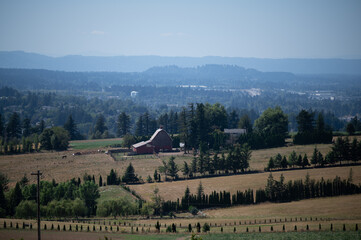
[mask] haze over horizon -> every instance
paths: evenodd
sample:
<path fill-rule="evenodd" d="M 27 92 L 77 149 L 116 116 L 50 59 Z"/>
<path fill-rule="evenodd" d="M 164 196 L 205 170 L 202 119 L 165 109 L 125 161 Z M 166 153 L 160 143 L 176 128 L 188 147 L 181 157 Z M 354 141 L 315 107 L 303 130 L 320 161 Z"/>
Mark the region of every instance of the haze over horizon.
<path fill-rule="evenodd" d="M 284 59 L 285 58 L 332 58 L 355 59 L 361 58 L 361 29 L 358 25 L 361 21 L 361 1 L 354 0 L 346 1 L 327 0 L 309 1 L 233 1 L 169 1 L 162 0 L 152 1 L 107 1 L 106 3 L 97 1 L 63 1 L 59 2 L 40 0 L 30 1 L 0 1 L 0 51 L 23 51 L 57 57 L 69 55 L 96 56 L 173 56 L 202 57 L 207 56 Z"/>

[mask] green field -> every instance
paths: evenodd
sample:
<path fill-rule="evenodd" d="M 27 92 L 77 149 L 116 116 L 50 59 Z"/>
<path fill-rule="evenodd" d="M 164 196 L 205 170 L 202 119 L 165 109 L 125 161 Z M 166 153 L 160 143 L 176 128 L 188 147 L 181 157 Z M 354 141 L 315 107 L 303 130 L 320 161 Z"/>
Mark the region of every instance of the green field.
<path fill-rule="evenodd" d="M 72 141 L 71 140 L 69 145 L 71 149 L 77 150 L 90 149 L 96 149 L 109 147 L 115 145 L 121 144 L 121 139 L 119 138 L 113 138 L 115 139 L 89 140 Z"/>
<path fill-rule="evenodd" d="M 101 187 L 99 190 L 100 190 L 100 198 L 96 201 L 98 201 L 98 203 L 105 201 L 112 200 L 116 200 L 123 197 L 129 200 L 134 201 L 136 198 L 130 193 L 121 187 L 119 186 L 112 185 L 110 186 Z"/>

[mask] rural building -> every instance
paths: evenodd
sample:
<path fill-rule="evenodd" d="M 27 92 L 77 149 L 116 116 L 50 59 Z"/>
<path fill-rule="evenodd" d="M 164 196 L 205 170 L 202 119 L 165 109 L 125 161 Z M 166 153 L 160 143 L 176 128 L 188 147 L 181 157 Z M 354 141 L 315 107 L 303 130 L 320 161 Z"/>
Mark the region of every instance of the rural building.
<path fill-rule="evenodd" d="M 172 149 L 172 140 L 168 133 L 164 130 L 161 128 L 155 131 L 155 132 L 149 140 L 140 142 L 133 145 L 132 146 L 133 152 L 137 153 L 138 154 L 148 154 L 162 152 L 171 151 Z"/>
<path fill-rule="evenodd" d="M 235 144 L 238 139 L 240 135 L 248 133 L 246 129 L 224 129 L 224 132 L 226 136 L 226 143 L 229 144 Z"/>

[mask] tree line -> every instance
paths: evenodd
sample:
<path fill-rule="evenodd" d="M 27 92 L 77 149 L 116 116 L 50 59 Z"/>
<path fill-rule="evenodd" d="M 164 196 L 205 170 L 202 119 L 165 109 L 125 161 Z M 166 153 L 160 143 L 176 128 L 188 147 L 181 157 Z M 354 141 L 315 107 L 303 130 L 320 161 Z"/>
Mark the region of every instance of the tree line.
<path fill-rule="evenodd" d="M 178 172 L 181 170 L 184 177 L 189 178 L 193 178 L 198 174 L 203 176 L 207 174 L 210 175 L 225 174 L 243 172 L 247 171 L 251 157 L 252 152 L 247 144 L 241 146 L 237 144 L 237 145 L 231 147 L 226 158 L 224 153 L 222 153 L 220 158 L 218 153 L 215 153 L 211 159 L 209 152 L 204 152 L 201 148 L 198 156 L 194 156 L 190 164 L 190 166 L 185 160 L 181 169 L 174 161 L 174 157 L 170 158 L 167 163 L 163 159 L 163 166 L 159 167 L 159 172 L 164 174 L 165 181 L 169 176 L 174 180 L 179 178 Z"/>
<path fill-rule="evenodd" d="M 66 150 L 69 144 L 69 140 L 78 136 L 78 132 L 71 115 L 69 116 L 67 121 L 64 125 L 64 127 L 46 127 L 44 121 L 42 121 L 36 125 L 31 125 L 29 117 L 21 120 L 17 112 L 13 112 L 6 124 L 3 123 L 2 115 L 0 113 L 0 153 L 6 154 L 29 153 L 43 149 L 48 150 Z"/>
<path fill-rule="evenodd" d="M 312 155 L 310 159 L 308 158 L 307 154 L 301 155 L 302 154 L 297 155 L 295 151 L 292 151 L 288 158 L 278 153 L 276 156 L 270 158 L 267 166 L 264 170 L 269 171 L 276 169 L 285 169 L 289 167 L 295 167 L 295 166 L 303 168 L 313 165 L 314 167 L 318 167 L 331 166 L 339 163 L 341 166 L 343 162 L 352 162 L 356 163 L 361 160 L 361 139 L 359 142 L 355 137 L 351 143 L 349 137 L 337 137 L 337 139 L 333 142 L 331 150 L 325 156 L 315 147 Z"/>
<path fill-rule="evenodd" d="M 79 178 L 77 179 L 79 180 L 73 179 L 69 181 L 60 183 L 46 181 L 40 181 L 40 195 L 41 215 L 51 218 L 55 217 L 60 218 L 71 217 L 75 217 L 95 215 L 97 206 L 97 199 L 100 197 L 98 187 L 89 175 L 84 175 L 83 184 Z M 37 188 L 36 184 L 29 184 L 26 175 L 17 183 L 13 189 L 8 189 L 8 183 L 9 181 L 6 175 L 0 173 L 0 213 L 1 217 L 10 216 L 15 216 L 21 218 L 32 218 L 36 217 L 37 203 L 36 205 Z"/>
<path fill-rule="evenodd" d="M 176 201 L 163 201 L 162 206 L 162 213 L 168 213 L 174 211 L 186 211 L 191 210 L 194 208 L 198 209 L 214 207 L 227 207 L 231 206 L 256 204 L 269 201 L 270 202 L 286 202 L 312 198 L 328 197 L 355 194 L 361 193 L 361 186 L 353 183 L 352 174 L 352 168 L 348 179 L 342 179 L 337 176 L 333 179 L 326 180 L 322 178 L 319 180 L 311 179 L 308 174 L 306 176 L 304 180 L 291 180 L 286 183 L 283 175 L 280 176 L 280 180 L 278 181 L 273 178 L 272 173 L 268 176 L 266 187 L 255 191 L 252 189 L 248 189 L 244 191 L 238 191 L 233 194 L 227 191 L 222 191 L 218 192 L 214 191 L 205 195 L 201 181 L 197 189 L 197 194 L 191 194 L 188 185 L 185 191 L 184 196 Z"/>
<path fill-rule="evenodd" d="M 296 144 L 302 144 L 325 143 L 331 143 L 333 135 L 330 126 L 325 126 L 323 114 L 319 112 L 317 119 L 316 124 L 314 118 L 314 112 L 309 112 L 305 110 L 301 110 L 296 118 L 297 120 L 298 130 L 297 134 L 293 138 L 293 142 Z"/>

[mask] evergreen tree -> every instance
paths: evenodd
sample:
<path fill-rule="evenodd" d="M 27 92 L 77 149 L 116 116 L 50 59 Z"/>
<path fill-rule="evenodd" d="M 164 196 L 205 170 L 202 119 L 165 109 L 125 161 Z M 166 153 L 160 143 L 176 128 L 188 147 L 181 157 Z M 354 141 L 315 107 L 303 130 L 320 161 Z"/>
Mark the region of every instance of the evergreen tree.
<path fill-rule="evenodd" d="M 297 155 L 295 151 L 292 151 L 288 159 L 289 165 L 293 167 L 294 166 L 297 164 Z"/>
<path fill-rule="evenodd" d="M 197 135 L 197 122 L 195 116 L 195 111 L 194 104 L 190 102 L 189 107 L 188 119 L 189 123 L 189 147 L 197 148 L 199 145 L 197 141 L 198 140 Z"/>
<path fill-rule="evenodd" d="M 221 171 L 224 171 L 226 168 L 226 159 L 224 153 L 223 154 L 222 152 L 221 157 L 219 161 L 219 168 L 217 168 Z"/>
<path fill-rule="evenodd" d="M 5 197 L 3 188 L 0 185 L 0 217 L 3 217 L 1 218 L 5 217 L 7 208 L 7 202 Z"/>
<path fill-rule="evenodd" d="M 105 124 L 105 119 L 103 115 L 101 113 L 97 118 L 96 123 L 94 128 L 95 138 L 101 138 L 101 136 L 107 129 L 108 131 L 108 129 Z"/>
<path fill-rule="evenodd" d="M 53 130 L 48 128 L 49 129 L 45 129 L 40 136 L 40 140 L 41 148 L 48 150 L 51 150 L 52 148 L 51 137 L 53 134 Z"/>
<path fill-rule="evenodd" d="M 178 167 L 175 162 L 175 160 L 174 162 L 175 157 L 171 156 L 168 161 L 168 162 L 167 166 L 168 165 L 167 169 L 169 173 L 168 175 L 172 177 L 174 179 L 176 179 L 178 176 L 177 172 L 179 171 Z"/>
<path fill-rule="evenodd" d="M 281 164 L 281 168 L 287 168 L 288 166 L 288 162 L 286 156 L 283 156 L 282 160 L 280 166 Z"/>
<path fill-rule="evenodd" d="M 159 180 L 158 177 L 158 173 L 156 168 L 153 175 L 153 177 L 155 182 Z"/>
<path fill-rule="evenodd" d="M 126 183 L 130 183 L 137 182 L 139 180 L 137 176 L 136 177 L 134 168 L 130 162 L 126 170 L 122 179 L 122 181 Z"/>
<path fill-rule="evenodd" d="M 186 108 L 183 107 L 179 117 L 179 131 L 180 139 L 184 144 L 184 152 L 186 152 L 188 148 L 189 136 L 188 121 Z"/>
<path fill-rule="evenodd" d="M 246 114 L 242 116 L 239 121 L 238 126 L 238 127 L 242 129 L 246 129 L 248 134 L 252 132 L 252 124 L 250 119 L 248 115 Z"/>
<path fill-rule="evenodd" d="M 228 127 L 231 128 L 237 128 L 237 126 L 239 122 L 239 117 L 236 111 L 234 110 L 232 110 L 229 115 L 228 120 Z"/>
<path fill-rule="evenodd" d="M 346 130 L 349 135 L 353 135 L 355 133 L 355 129 L 354 125 L 350 122 L 346 125 Z"/>
<path fill-rule="evenodd" d="M 42 119 L 40 122 L 39 128 L 37 129 L 39 129 L 38 133 L 41 134 L 44 130 L 46 128 L 45 121 Z"/>
<path fill-rule="evenodd" d="M 308 154 L 305 154 L 302 161 L 302 166 L 303 168 L 310 165 L 307 155 Z"/>
<path fill-rule="evenodd" d="M 117 135 L 119 136 L 123 136 L 129 133 L 130 127 L 130 116 L 128 115 L 123 111 L 118 117 L 117 126 Z"/>
<path fill-rule="evenodd" d="M 297 166 L 302 167 L 303 165 L 303 159 L 301 155 L 300 153 L 297 159 Z"/>
<path fill-rule="evenodd" d="M 23 199 L 23 197 L 19 182 L 17 182 L 16 185 L 11 194 L 10 203 L 10 210 L 12 216 L 15 212 L 15 209 Z"/>
<path fill-rule="evenodd" d="M 6 129 L 6 133 L 8 138 L 19 138 L 21 135 L 21 129 L 20 118 L 19 116 L 15 111 L 10 117 L 7 124 Z"/>
<path fill-rule="evenodd" d="M 197 159 L 195 156 L 192 160 L 191 165 L 191 173 L 194 174 L 198 172 Z"/>
<path fill-rule="evenodd" d="M 68 131 L 70 139 L 71 140 L 79 139 L 79 133 L 76 125 L 72 117 L 72 115 L 69 115 L 67 120 L 64 125 L 64 129 Z"/>
<path fill-rule="evenodd" d="M 273 158 L 274 157 L 270 157 L 267 168 L 269 170 L 271 170 L 275 168 L 275 164 Z"/>
<path fill-rule="evenodd" d="M 214 169 L 216 172 L 217 174 L 217 171 L 221 170 L 220 167 L 220 160 L 218 156 L 218 153 L 215 153 L 213 157 L 213 161 L 212 162 Z"/>
<path fill-rule="evenodd" d="M 312 157 L 311 158 L 311 164 L 316 165 L 317 165 L 319 161 L 318 158 L 319 154 L 318 156 L 318 150 L 315 146 Z"/>
<path fill-rule="evenodd" d="M 250 146 L 246 143 L 245 145 L 244 143 L 241 149 L 241 160 L 240 164 L 241 170 L 243 173 L 249 166 L 249 161 L 251 160 L 251 156 L 252 152 Z"/>
<path fill-rule="evenodd" d="M 199 143 L 204 142 L 202 143 L 207 143 L 208 141 L 209 126 L 208 122 L 206 118 L 205 108 L 203 104 L 202 103 L 198 103 L 200 104 L 197 104 L 195 120 L 196 120 L 197 130 L 197 142 Z"/>
<path fill-rule="evenodd" d="M 189 185 L 187 185 L 184 195 L 184 205 L 185 203 L 184 209 L 188 209 L 190 205 L 190 196 L 191 198 L 190 194 L 190 190 L 188 186 Z"/>
<path fill-rule="evenodd" d="M 101 174 L 99 177 L 99 184 L 98 182 L 99 187 L 103 186 L 103 182 Z"/>
<path fill-rule="evenodd" d="M 296 118 L 298 126 L 298 132 L 302 133 L 309 132 L 309 133 L 313 131 L 314 129 L 314 114 L 302 109 Z"/>
<path fill-rule="evenodd" d="M 146 114 L 145 112 L 143 116 L 144 128 L 144 135 L 149 136 L 150 134 L 150 119 L 149 114 L 147 111 Z"/>
<path fill-rule="evenodd" d="M 351 144 L 350 149 L 350 159 L 355 162 L 358 161 L 360 156 L 358 154 L 358 143 L 356 138 L 354 138 Z"/>
<path fill-rule="evenodd" d="M 22 126 L 23 130 L 22 133 L 23 137 L 28 137 L 31 133 L 31 126 L 30 119 L 28 118 L 24 118 L 23 121 Z"/>
<path fill-rule="evenodd" d="M 325 163 L 324 160 L 323 156 L 321 152 L 318 152 L 317 160 L 319 165 L 324 166 Z"/>
<path fill-rule="evenodd" d="M 197 195 L 198 199 L 202 199 L 204 194 L 204 189 L 201 181 L 200 180 L 197 190 Z"/>
<path fill-rule="evenodd" d="M 136 121 L 136 126 L 135 135 L 138 136 L 143 136 L 144 134 L 144 129 L 143 116 L 139 116 L 137 123 Z"/>
<path fill-rule="evenodd" d="M 21 188 L 25 187 L 28 183 L 29 181 L 25 173 L 24 175 L 20 181 L 19 183 Z"/>
<path fill-rule="evenodd" d="M 189 177 L 190 170 L 186 161 L 184 161 L 183 168 L 182 169 L 183 175 Z"/>

